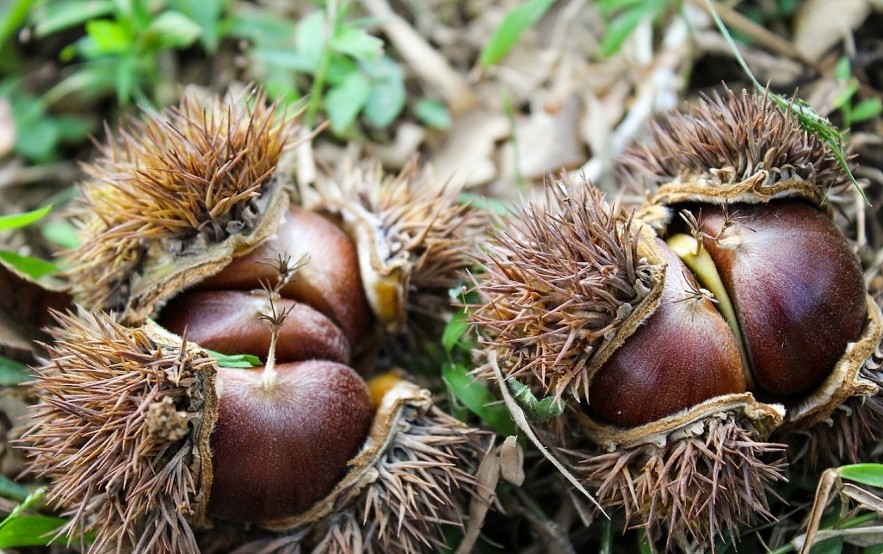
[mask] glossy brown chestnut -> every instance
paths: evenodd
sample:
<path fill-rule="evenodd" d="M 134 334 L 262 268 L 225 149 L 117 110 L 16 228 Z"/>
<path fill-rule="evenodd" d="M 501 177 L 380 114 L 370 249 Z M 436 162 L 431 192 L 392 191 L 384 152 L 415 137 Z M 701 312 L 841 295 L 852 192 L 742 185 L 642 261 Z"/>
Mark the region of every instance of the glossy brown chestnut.
<path fill-rule="evenodd" d="M 703 232 L 703 244 L 710 254 L 735 308 L 747 353 L 749 367 L 759 390 L 782 396 L 804 393 L 816 386 L 828 375 L 849 344 L 860 336 L 866 317 L 865 290 L 860 264 L 843 235 L 821 210 L 798 200 L 783 200 L 757 205 L 704 206 L 695 214 Z"/>
<path fill-rule="evenodd" d="M 589 393 L 589 404 L 593 412 L 608 421 L 623 426 L 635 426 L 662 418 L 716 396 L 744 391 L 746 386 L 738 344 L 729 327 L 710 301 L 700 290 L 695 279 L 680 259 L 660 239 L 656 240 L 667 264 L 661 302 L 658 308 L 626 341 L 595 374 Z"/>
<path fill-rule="evenodd" d="M 180 335 L 187 329 L 188 340 L 214 351 L 230 355 L 248 353 L 265 357 L 270 347 L 272 333 L 266 322 L 261 319 L 262 314 L 270 314 L 270 303 L 265 293 L 258 291 L 252 293 L 240 291 L 188 291 L 172 300 L 162 311 L 159 321 L 165 328 Z M 279 330 L 279 338 L 275 348 L 277 362 L 287 362 L 314 359 L 328 360 L 346 364 L 350 363 L 350 347 L 341 330 L 328 318 L 308 305 L 283 298 L 276 301 L 276 310 L 280 312 L 285 310 L 288 314 Z"/>
<path fill-rule="evenodd" d="M 276 366 L 276 380 L 268 388 L 263 373 L 265 368 L 219 369 L 219 417 L 211 439 L 214 474 L 208 508 L 209 516 L 232 521 L 269 522 L 302 512 L 329 492 L 347 471 L 347 465 L 365 441 L 373 415 L 373 409 L 366 384 L 352 369 L 340 364 L 324 361 L 306 361 Z"/>
<path fill-rule="evenodd" d="M 356 248 L 347 235 L 333 223 L 320 215 L 297 207 L 292 207 L 274 236 L 244 256 L 236 258 L 218 274 L 203 281 L 196 286 L 200 289 L 227 289 L 250 290 L 260 287 L 261 282 L 274 282 L 278 277 L 277 270 L 266 262 L 288 255 L 295 261 L 307 256 L 305 265 L 298 270 L 295 278 L 279 292 L 284 297 L 306 303 L 331 319 L 341 328 L 351 346 L 355 347 L 367 329 L 370 311 L 363 289 Z"/>

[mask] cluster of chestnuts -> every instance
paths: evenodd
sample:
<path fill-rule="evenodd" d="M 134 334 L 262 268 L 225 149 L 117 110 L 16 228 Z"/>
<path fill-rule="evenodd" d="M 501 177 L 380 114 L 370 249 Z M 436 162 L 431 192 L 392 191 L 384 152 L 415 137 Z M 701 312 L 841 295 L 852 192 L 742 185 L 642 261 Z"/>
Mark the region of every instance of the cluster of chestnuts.
<path fill-rule="evenodd" d="M 709 545 L 720 538 L 737 537 L 741 526 L 772 516 L 767 496 L 791 469 L 857 460 L 863 444 L 883 431 L 880 364 L 881 310 L 866 290 L 862 267 L 849 239 L 833 221 L 833 197 L 850 183 L 826 142 L 803 131 L 793 114 L 762 95 L 727 93 L 656 123 L 646 144 L 631 150 L 622 161 L 624 188 L 645 200 L 633 209 L 610 203 L 586 182 L 554 183 L 545 202 L 523 208 L 492 236 L 476 280 L 480 300 L 470 313 L 488 359 L 481 372 L 504 386 L 512 378 L 530 386 L 538 397 L 554 397 L 565 407 L 562 415 L 542 424 L 551 443 L 571 462 L 570 469 L 606 509 L 618 507 L 668 546 Z"/>
<path fill-rule="evenodd" d="M 90 551 L 195 552 L 206 546 L 210 527 L 240 529 L 241 540 L 221 547 L 244 551 L 413 552 L 444 543 L 443 524 L 463 523 L 463 502 L 477 485 L 470 471 L 483 451 L 479 433 L 435 408 L 429 392 L 408 381 L 401 372 L 376 371 L 389 335 L 410 333 L 414 313 L 435 312 L 470 261 L 462 249 L 477 228 L 474 213 L 456 203 L 454 193 L 408 172 L 392 179 L 374 171 L 353 172 L 346 181 L 299 185 L 285 172 L 284 155 L 297 131 L 294 121 L 265 106 L 261 95 L 206 100 L 189 91 L 180 106 L 143 121 L 133 121 L 104 147 L 83 185 L 82 245 L 67 256 L 68 270 L 79 312 L 59 314 L 47 362 L 36 370 L 40 403 L 33 407 L 31 424 L 20 445 L 30 457 L 30 470 L 49 480 L 52 501 L 70 521 L 63 530 L 69 537 L 94 537 Z"/>

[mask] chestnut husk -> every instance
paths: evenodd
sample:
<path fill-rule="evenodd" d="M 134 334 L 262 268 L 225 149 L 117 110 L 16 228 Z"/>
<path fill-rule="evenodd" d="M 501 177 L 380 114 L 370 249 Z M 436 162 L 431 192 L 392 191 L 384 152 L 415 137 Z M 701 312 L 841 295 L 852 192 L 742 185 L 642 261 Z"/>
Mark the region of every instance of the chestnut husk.
<path fill-rule="evenodd" d="M 622 301 L 621 310 L 613 303 L 602 303 L 605 315 L 587 326 L 590 294 L 572 282 L 571 273 L 602 291 L 604 299 L 623 289 L 621 275 L 664 275 L 665 269 L 651 239 L 679 224 L 678 213 L 685 206 L 769 203 L 788 198 L 801 199 L 831 218 L 830 189 L 840 190 L 849 182 L 827 144 L 800 129 L 796 119 L 761 95 L 728 95 L 705 100 L 687 114 L 674 113 L 654 125 L 647 145 L 635 147 L 622 162 L 624 186 L 645 200 L 629 216 L 593 197 L 590 185 L 580 182 L 552 183 L 546 203 L 521 209 L 494 235 L 482 261 L 485 271 L 475 279 L 480 299 L 470 314 L 489 362 L 477 370 L 480 377 L 493 378 L 489 360 L 498 360 L 505 378 L 526 383 L 537 397 L 554 397 L 564 408 L 562 415 L 534 423 L 584 486 L 595 489 L 601 507 L 622 507 L 627 517 L 669 548 L 708 545 L 719 538 L 737 539 L 741 528 L 759 520 L 773 520 L 768 498 L 775 498 L 775 484 L 785 479 L 789 469 L 833 461 L 854 461 L 863 443 L 883 431 L 880 361 L 881 325 L 879 304 L 866 293 L 867 315 L 860 337 L 850 343 L 823 382 L 798 399 L 771 400 L 748 392 L 717 397 L 655 421 L 627 429 L 599 419 L 584 404 L 598 369 L 657 308 L 661 277 L 642 280 L 651 291 Z M 594 241 L 594 245 L 562 246 L 583 240 Z M 623 229 L 634 243 L 619 237 Z M 803 441 L 799 450 L 786 447 Z"/>
<path fill-rule="evenodd" d="M 136 131 L 123 130 L 104 149 L 104 158 L 91 166 L 79 215 L 84 245 L 67 256 L 68 273 L 77 302 L 92 312 L 60 316 L 59 344 L 39 374 L 35 389 L 42 397 L 21 447 L 33 457 L 32 470 L 51 479 L 50 498 L 71 519 L 66 529 L 72 538 L 95 532 L 94 549 L 196 551 L 193 530 L 212 525 L 205 510 L 212 479 L 208 440 L 217 418 L 217 399 L 214 393 L 215 362 L 200 346 L 165 330 L 151 320 L 174 297 L 220 271 L 273 236 L 292 202 L 335 221 L 356 245 L 365 289 L 380 331 L 411 334 L 413 315 L 448 304 L 448 289 L 460 281 L 471 260 L 464 248 L 478 228 L 475 212 L 456 202 L 457 191 L 418 173 L 414 165 L 397 177 L 385 177 L 376 166 L 345 186 L 327 179 L 307 186 L 293 183 L 284 154 L 297 132 L 296 121 L 275 115 L 276 107 L 265 108 L 260 93 L 204 103 L 196 92 L 187 91 L 181 105 L 145 122 L 130 123 Z M 276 540 L 290 543 L 300 536 L 305 547 L 323 550 L 322 533 L 383 551 L 414 551 L 442 542 L 441 521 L 461 523 L 464 509 L 458 496 L 478 486 L 468 470 L 484 451 L 478 433 L 435 408 L 428 392 L 403 380 L 384 395 L 361 451 L 350 462 L 351 468 L 334 490 L 304 513 L 280 521 L 258 522 L 262 528 L 287 532 Z M 79 437 L 94 436 L 111 443 L 122 438 L 109 428 L 121 409 L 135 419 L 154 411 L 178 424 L 170 435 L 150 435 L 131 442 L 139 455 L 106 456 L 101 473 L 69 467 L 89 458 L 93 442 L 79 442 Z M 79 344 L 116 345 L 93 365 L 108 381 L 137 382 L 143 404 L 116 397 L 65 370 L 65 363 L 93 353 Z M 121 229 L 114 223 L 119 204 L 135 198 L 141 227 Z M 218 179 L 228 188 L 231 200 L 217 214 L 209 210 Z M 66 416 L 72 444 L 62 453 L 55 451 L 57 423 Z M 195 200 L 168 214 L 167 202 L 181 186 Z M 365 359 L 388 338 L 378 331 L 358 353 Z M 200 401 L 194 406 L 177 401 L 190 395 L 192 382 L 199 382 Z M 374 526 L 352 525 L 353 514 L 374 519 Z M 141 349 L 134 355 L 127 346 L 135 339 Z M 420 489 L 421 479 L 431 477 L 430 489 Z M 252 168 L 243 151 L 258 159 Z M 155 213 L 163 214 L 156 222 L 144 219 Z M 431 321 L 440 321 L 441 311 L 433 311 Z M 119 473 L 136 477 L 113 481 Z M 149 498 L 132 503 L 135 493 Z M 166 395 L 178 403 L 166 407 Z M 75 405 L 88 398 L 88 409 Z M 152 472 L 159 463 L 165 473 Z"/>
<path fill-rule="evenodd" d="M 95 534 L 90 550 L 198 552 L 194 529 L 212 525 L 206 513 L 212 480 L 210 435 L 218 417 L 218 397 L 214 388 L 218 367 L 208 352 L 149 321 L 140 327 L 123 326 L 105 314 L 82 311 L 75 315 L 59 315 L 60 328 L 54 331 L 55 344 L 49 347 L 52 359 L 36 370 L 42 399 L 32 414 L 33 423 L 20 445 L 32 458 L 31 471 L 52 481 L 50 499 L 70 521 L 60 530 L 70 538 Z M 459 497 L 478 485 L 467 469 L 482 452 L 480 433 L 435 408 L 429 391 L 402 379 L 383 396 L 363 447 L 350 462 L 350 470 L 332 491 L 304 512 L 291 517 L 259 523 L 263 529 L 285 533 L 270 541 L 292 542 L 296 538 L 314 546 L 321 544 L 303 538 L 357 531 L 359 536 L 349 538 L 371 548 L 394 552 L 415 552 L 425 543 L 444 543 L 437 517 L 448 522 L 463 522 Z M 346 526 L 348 521 L 370 517 L 376 526 Z M 126 441 L 120 440 L 121 425 L 130 428 Z"/>

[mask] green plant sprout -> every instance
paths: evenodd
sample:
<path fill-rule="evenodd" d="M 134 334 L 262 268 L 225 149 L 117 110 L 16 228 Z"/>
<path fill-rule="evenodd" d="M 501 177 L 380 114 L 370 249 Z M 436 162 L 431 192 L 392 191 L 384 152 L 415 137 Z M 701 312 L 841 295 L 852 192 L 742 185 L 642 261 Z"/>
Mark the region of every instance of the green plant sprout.
<path fill-rule="evenodd" d="M 219 2 L 195 3 L 195 0 L 178 0 L 174 2 L 141 2 L 134 0 L 55 0 L 41 3 L 31 14 L 36 37 L 42 38 L 66 29 L 82 25 L 86 31 L 84 35 L 61 51 L 60 57 L 63 62 L 81 61 L 81 66 L 48 93 L 51 99 L 72 92 L 102 93 L 114 89 L 119 103 L 125 105 L 134 99 L 148 106 L 157 101 L 161 104 L 166 103 L 174 93 L 173 82 L 168 75 L 169 56 L 172 51 L 191 48 L 209 28 L 207 45 L 215 40 L 212 33 L 216 27 L 203 16 L 202 25 L 187 15 L 178 6 L 190 13 L 218 14 Z"/>
<path fill-rule="evenodd" d="M 850 128 L 854 125 L 871 120 L 883 113 L 883 103 L 879 97 L 868 98 L 855 102 L 855 98 L 859 85 L 858 80 L 852 76 L 850 60 L 842 56 L 838 61 L 834 75 L 836 79 L 844 88 L 830 103 L 842 114 L 844 128 Z"/>
<path fill-rule="evenodd" d="M 338 4 L 337 0 L 328 0 L 324 10 L 316 10 L 289 27 L 265 20 L 252 10 L 241 11 L 230 29 L 232 35 L 250 39 L 254 45 L 248 55 L 265 68 L 257 77 L 272 95 L 292 102 L 300 98 L 299 81 L 307 80 L 308 92 L 304 124 L 312 129 L 320 111 L 324 110 L 333 132 L 339 135 L 346 133 L 360 116 L 373 128 L 385 128 L 394 122 L 404 109 L 407 97 L 404 85 L 404 73 L 398 62 L 385 54 L 383 41 L 369 33 L 366 28 L 375 22 L 370 19 L 346 19 L 349 3 Z"/>

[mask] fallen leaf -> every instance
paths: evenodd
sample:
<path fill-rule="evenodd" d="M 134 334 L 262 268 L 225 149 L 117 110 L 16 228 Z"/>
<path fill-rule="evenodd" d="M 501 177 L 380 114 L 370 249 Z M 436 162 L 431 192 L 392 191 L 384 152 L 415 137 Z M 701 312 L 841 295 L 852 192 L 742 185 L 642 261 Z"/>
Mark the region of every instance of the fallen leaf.
<path fill-rule="evenodd" d="M 804 58 L 813 61 L 819 61 L 827 51 L 846 36 L 859 27 L 869 14 L 871 8 L 868 0 L 839 0 L 835 2 L 828 0 L 808 0 L 801 4 L 795 15 L 794 26 L 794 45 Z"/>

